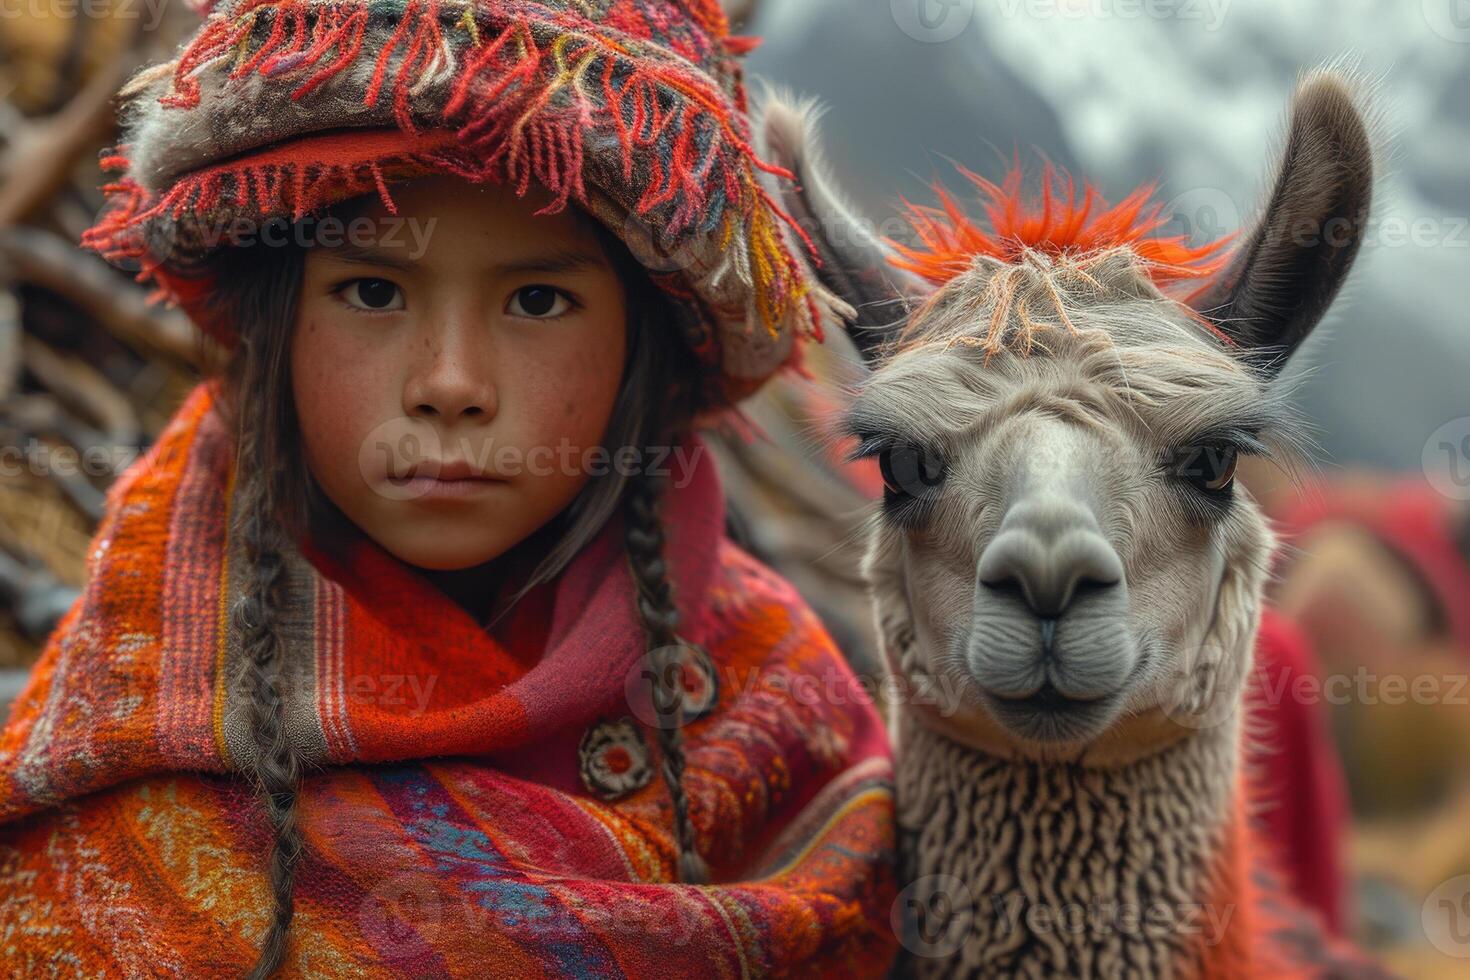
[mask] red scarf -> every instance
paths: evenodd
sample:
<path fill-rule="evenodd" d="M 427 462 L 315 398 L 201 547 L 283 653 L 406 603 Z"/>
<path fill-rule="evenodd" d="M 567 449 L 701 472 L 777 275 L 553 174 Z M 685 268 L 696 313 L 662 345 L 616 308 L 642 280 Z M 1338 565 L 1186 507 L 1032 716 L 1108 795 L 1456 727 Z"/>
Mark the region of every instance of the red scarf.
<path fill-rule="evenodd" d="M 616 518 L 497 640 L 424 578 L 364 537 L 345 554 L 291 553 L 285 608 L 288 735 L 312 762 L 298 805 L 308 850 L 296 878 L 297 911 L 284 973 L 369 974 L 717 976 L 773 973 L 881 975 L 894 950 L 886 919 L 894 896 L 890 757 L 878 717 L 824 630 L 791 588 L 724 538 L 722 496 L 712 461 L 700 454 L 690 483 L 670 490 L 664 508 L 671 576 L 687 639 L 708 653 L 688 663 L 685 787 L 713 887 L 674 885 L 673 818 L 652 732 L 638 721 L 643 638 Z M 267 824 L 239 763 L 254 752 L 233 685 L 241 652 L 226 613 L 241 586 L 239 544 L 228 533 L 234 448 L 202 385 L 190 396 L 153 449 L 111 489 L 85 592 L 56 630 L 0 738 L 0 960 L 16 975 L 79 962 L 84 973 L 237 974 L 253 960 L 267 921 Z"/>

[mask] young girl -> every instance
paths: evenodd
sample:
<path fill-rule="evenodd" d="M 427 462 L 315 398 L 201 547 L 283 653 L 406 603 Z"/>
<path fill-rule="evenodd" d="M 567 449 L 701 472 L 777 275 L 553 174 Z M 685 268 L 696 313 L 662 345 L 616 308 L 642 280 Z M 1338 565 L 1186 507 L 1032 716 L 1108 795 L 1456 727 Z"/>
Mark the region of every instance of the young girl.
<path fill-rule="evenodd" d="M 217 340 L 228 361 L 190 395 L 155 445 L 111 490 L 85 593 L 59 625 L 0 736 L 0 959 L 7 974 L 628 976 L 881 975 L 892 958 L 893 838 L 889 753 L 877 716 L 824 631 L 791 588 L 725 539 L 721 487 L 693 429 L 783 367 L 837 305 L 807 278 L 799 240 L 756 178 L 735 40 L 714 0 L 222 0 L 176 60 L 135 76 L 109 209 L 85 243 L 138 268 Z"/>

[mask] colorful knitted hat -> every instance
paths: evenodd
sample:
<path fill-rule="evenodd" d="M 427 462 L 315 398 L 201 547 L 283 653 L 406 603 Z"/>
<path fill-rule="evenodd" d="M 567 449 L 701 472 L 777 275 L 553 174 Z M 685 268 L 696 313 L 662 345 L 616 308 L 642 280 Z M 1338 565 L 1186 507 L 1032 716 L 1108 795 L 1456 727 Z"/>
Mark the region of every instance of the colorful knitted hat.
<path fill-rule="evenodd" d="M 203 24 L 173 61 L 142 69 L 124 86 L 125 116 L 121 143 L 102 163 L 124 175 L 105 187 L 109 203 L 82 243 L 116 262 L 136 262 L 139 280 L 158 284 L 154 297 L 177 301 L 209 333 L 228 346 L 234 339 L 230 325 L 210 322 L 204 308 L 210 285 L 197 271 L 234 223 L 300 218 L 349 197 L 376 191 L 392 213 L 392 181 L 436 172 L 510 184 L 523 195 L 534 181 L 554 196 L 550 209 L 581 205 L 625 242 L 675 302 L 691 345 L 711 376 L 710 403 L 737 401 L 798 355 L 798 338 L 820 339 L 823 316 L 852 312 L 809 278 L 803 253 L 811 244 L 760 183 L 758 170 L 789 180 L 791 174 L 762 162 L 752 147 L 740 57 L 753 41 L 731 36 L 718 0 L 223 0 L 205 3 Z"/>

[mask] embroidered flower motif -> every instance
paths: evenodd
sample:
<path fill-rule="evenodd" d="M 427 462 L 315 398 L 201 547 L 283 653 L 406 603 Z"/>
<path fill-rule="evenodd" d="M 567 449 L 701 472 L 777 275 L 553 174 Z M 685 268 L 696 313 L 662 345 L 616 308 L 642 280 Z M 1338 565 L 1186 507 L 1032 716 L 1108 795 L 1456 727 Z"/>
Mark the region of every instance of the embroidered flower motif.
<path fill-rule="evenodd" d="M 581 777 L 584 784 L 589 790 L 606 800 L 616 799 L 644 786 L 651 778 L 650 752 L 643 735 L 631 718 L 623 718 L 615 721 L 603 721 L 593 726 L 584 734 L 579 747 Z"/>

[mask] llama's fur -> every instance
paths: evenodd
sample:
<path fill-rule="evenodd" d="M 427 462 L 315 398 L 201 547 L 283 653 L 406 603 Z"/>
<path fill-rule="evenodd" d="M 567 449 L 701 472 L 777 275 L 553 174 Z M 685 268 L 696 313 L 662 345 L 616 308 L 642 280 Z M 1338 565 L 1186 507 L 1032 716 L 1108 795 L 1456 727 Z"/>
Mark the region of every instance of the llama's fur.
<path fill-rule="evenodd" d="M 907 763 L 898 769 L 898 795 L 904 802 L 900 822 L 912 898 L 922 911 L 911 917 L 908 942 L 915 975 L 941 977 L 1165 977 L 1200 972 L 1206 951 L 1229 938 L 1229 925 L 1241 911 L 1227 882 L 1214 864 L 1229 837 L 1230 792 L 1218 775 L 1234 766 L 1234 725 L 1183 741 L 1159 753 L 1117 768 L 1079 768 L 994 758 L 939 735 L 906 712 L 897 715 L 895 732 Z M 953 908 L 933 904 L 941 895 Z"/>

